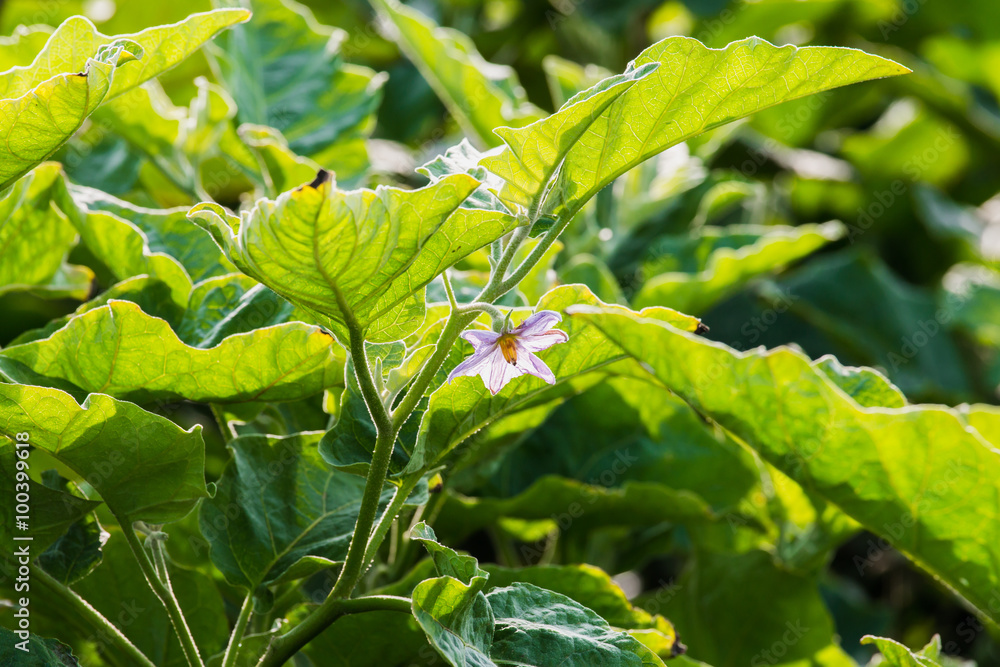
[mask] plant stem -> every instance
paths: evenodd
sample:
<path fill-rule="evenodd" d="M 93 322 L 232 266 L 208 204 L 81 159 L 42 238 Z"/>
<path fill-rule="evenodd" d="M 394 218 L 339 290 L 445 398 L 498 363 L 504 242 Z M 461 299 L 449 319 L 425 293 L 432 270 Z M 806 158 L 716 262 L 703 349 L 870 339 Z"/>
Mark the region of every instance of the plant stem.
<path fill-rule="evenodd" d="M 365 556 L 383 489 L 397 431 L 382 401 L 370 371 L 365 350 L 364 332 L 358 327 L 352 325 L 349 329 L 351 353 L 357 379 L 361 388 L 362 394 L 376 427 L 376 440 L 359 511 L 358 518 L 343 568 L 327 600 L 348 597 L 356 585 L 365 563 Z"/>
<path fill-rule="evenodd" d="M 368 568 L 374 560 L 385 537 L 403 506 L 423 475 L 415 474 L 406 478 L 397 490 L 395 495 L 379 521 L 367 545 L 364 562 L 364 569 Z"/>
<path fill-rule="evenodd" d="M 101 638 L 107 638 L 111 644 L 134 663 L 143 667 L 156 667 L 152 661 L 147 657 L 112 623 L 75 592 L 54 578 L 35 564 L 32 564 L 32 578 L 60 597 L 65 604 L 81 618 L 85 619 L 92 627 L 97 630 Z"/>
<path fill-rule="evenodd" d="M 456 299 L 453 287 L 446 268 L 442 273 L 442 279 L 447 295 L 452 310 L 458 310 L 459 305 Z"/>
<path fill-rule="evenodd" d="M 336 620 L 344 615 L 374 611 L 395 611 L 403 613 L 411 613 L 410 599 L 402 597 L 382 595 L 356 598 L 327 600 L 314 612 L 287 633 L 275 639 L 257 664 L 257 667 L 280 667 L 300 649 Z"/>
<path fill-rule="evenodd" d="M 185 618 L 173 593 L 159 578 L 153 565 L 136 535 L 132 525 L 132 521 L 126 516 L 120 515 L 112 511 L 122 529 L 127 542 L 133 553 L 151 589 L 163 605 L 179 639 L 187 661 L 191 667 L 205 667 Z"/>
<path fill-rule="evenodd" d="M 495 300 L 515 287 L 542 258 L 548 249 L 560 235 L 573 217 L 567 215 L 555 223 L 532 250 L 530 254 L 525 258 L 509 278 L 501 281 L 497 288 L 497 292 L 490 300 Z"/>
<path fill-rule="evenodd" d="M 235 664 L 239 651 L 242 639 L 253 611 L 253 596 L 249 593 L 243 603 L 232 633 L 224 654 L 222 663 L 222 667 L 231 667 Z"/>

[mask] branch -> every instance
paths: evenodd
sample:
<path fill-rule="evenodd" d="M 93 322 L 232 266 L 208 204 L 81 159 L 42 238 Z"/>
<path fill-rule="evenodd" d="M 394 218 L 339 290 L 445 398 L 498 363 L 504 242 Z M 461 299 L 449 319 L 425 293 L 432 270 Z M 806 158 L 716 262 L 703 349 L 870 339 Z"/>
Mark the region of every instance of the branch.
<path fill-rule="evenodd" d="M 122 529 L 125 537 L 151 589 L 163 605 L 179 639 L 186 659 L 191 667 L 205 667 L 183 613 L 174 595 L 159 578 L 153 564 L 145 552 L 136 535 L 131 520 L 126 516 L 120 515 L 111 510 Z"/>
<path fill-rule="evenodd" d="M 282 665 L 304 646 L 340 617 L 351 614 L 375 611 L 394 611 L 402 613 L 411 613 L 411 602 L 409 598 L 393 596 L 370 596 L 350 599 L 327 599 L 320 607 L 287 633 L 275 639 L 257 665 L 257 667 L 278 667 Z"/>

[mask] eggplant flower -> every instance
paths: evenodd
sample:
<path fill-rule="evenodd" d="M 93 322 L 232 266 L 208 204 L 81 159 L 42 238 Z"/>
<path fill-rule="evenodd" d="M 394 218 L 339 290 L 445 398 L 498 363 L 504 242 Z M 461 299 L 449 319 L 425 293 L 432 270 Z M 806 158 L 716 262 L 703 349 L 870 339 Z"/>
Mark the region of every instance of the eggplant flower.
<path fill-rule="evenodd" d="M 495 395 L 513 378 L 526 374 L 540 378 L 550 384 L 554 384 L 555 376 L 545 363 L 534 354 L 551 346 L 568 341 L 568 334 L 561 330 L 550 328 L 562 320 L 560 313 L 544 310 L 534 314 L 513 329 L 506 329 L 500 333 L 481 330 L 467 330 L 460 335 L 474 347 L 474 353 L 455 368 L 448 377 L 449 384 L 455 377 L 479 375 L 490 392 Z"/>

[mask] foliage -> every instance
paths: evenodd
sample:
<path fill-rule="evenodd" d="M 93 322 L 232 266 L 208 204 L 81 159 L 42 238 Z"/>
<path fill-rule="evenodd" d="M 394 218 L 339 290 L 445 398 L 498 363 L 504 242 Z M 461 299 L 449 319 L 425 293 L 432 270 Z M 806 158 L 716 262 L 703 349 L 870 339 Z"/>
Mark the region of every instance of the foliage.
<path fill-rule="evenodd" d="M 147 7 L 66 1 L 36 19 L 27 0 L 13 0 L 0 9 L 0 130 L 0 459 L 5 511 L 0 526 L 0 664 L 181 666 L 614 665 L 951 665 L 960 657 L 995 663 L 1000 575 L 1000 339 L 995 152 L 1000 142 L 991 6 L 894 14 L 894 4 L 838 0 L 628 3 L 331 3 L 260 0 L 184 0 Z M 491 382 L 454 371 L 475 349 Z"/>

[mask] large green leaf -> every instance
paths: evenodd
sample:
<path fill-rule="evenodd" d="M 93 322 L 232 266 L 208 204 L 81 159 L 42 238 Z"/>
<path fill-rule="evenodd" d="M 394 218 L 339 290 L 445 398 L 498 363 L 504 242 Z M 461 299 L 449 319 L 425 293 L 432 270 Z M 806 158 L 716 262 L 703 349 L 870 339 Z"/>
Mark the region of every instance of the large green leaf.
<path fill-rule="evenodd" d="M 748 665 L 813 665 L 827 667 L 851 667 L 855 664 L 834 642 L 834 625 L 820 595 L 815 578 L 792 573 L 779 567 L 767 552 L 752 550 L 741 554 L 698 553 L 682 578 L 663 597 L 664 603 L 656 606 L 673 621 L 690 648 L 692 656 L 716 667 L 734 667 Z M 763 604 L 747 604 L 747 600 L 767 601 Z"/>
<path fill-rule="evenodd" d="M 53 187 L 58 179 L 62 178 L 59 166 L 53 163 L 47 163 L 40 166 L 19 181 L 0 201 L 0 293 L 21 289 L 34 289 L 49 290 L 60 285 L 60 275 L 75 275 L 80 279 L 71 291 L 76 298 L 83 299 L 89 293 L 92 274 L 84 267 L 70 267 L 65 264 L 65 258 L 77 238 L 76 230 L 52 205 Z"/>
<path fill-rule="evenodd" d="M 222 255 L 218 247 L 205 235 L 191 225 L 187 218 L 187 208 L 179 208 L 159 210 L 140 207 L 118 199 L 96 189 L 70 185 L 69 192 L 75 205 L 88 214 L 110 213 L 126 221 L 140 230 L 145 237 L 147 246 L 152 253 L 162 253 L 176 259 L 186 270 L 192 282 L 197 283 L 207 278 L 230 274 L 235 269 Z"/>
<path fill-rule="evenodd" d="M 362 478 L 333 470 L 322 461 L 315 446 L 322 435 L 321 431 L 282 437 L 252 435 L 240 437 L 229 444 L 233 457 L 219 482 L 215 496 L 203 503 L 200 512 L 201 531 L 210 544 L 212 561 L 230 583 L 254 591 L 260 586 L 303 577 L 341 562 L 346 555 L 357 519 L 364 483 Z M 388 487 L 382 501 L 389 502 L 393 489 Z"/>
<path fill-rule="evenodd" d="M 227 337 L 215 347 L 204 349 L 189 347 L 179 340 L 166 321 L 145 314 L 136 304 L 126 301 L 113 301 L 77 317 L 46 339 L 6 348 L 0 355 L 31 370 L 36 381 L 40 376 L 57 383 L 65 381 L 87 392 L 101 392 L 129 400 L 141 401 L 182 399 L 214 403 L 293 400 L 313 395 L 343 382 L 344 351 L 317 327 L 294 322 Z M 81 348 L 88 350 L 86 355 L 77 354 Z"/>
<path fill-rule="evenodd" d="M 615 627 L 627 630 L 642 641 L 655 636 L 663 652 L 658 655 L 664 659 L 672 658 L 684 650 L 671 623 L 659 615 L 650 613 L 631 604 L 625 594 L 603 570 L 590 565 L 539 566 L 522 568 L 509 568 L 488 564 L 483 567 L 488 573 L 487 591 L 493 588 L 509 586 L 518 582 L 530 584 L 568 597 L 596 613 Z"/>
<path fill-rule="evenodd" d="M 553 217 L 571 218 L 592 196 L 618 176 L 665 149 L 702 132 L 788 100 L 853 83 L 906 73 L 907 69 L 891 61 L 852 49 L 828 47 L 778 47 L 758 38 L 749 38 L 716 50 L 707 48 L 693 38 L 672 36 L 649 47 L 629 64 L 629 71 L 643 70 L 654 63 L 658 67 L 598 112 L 598 117 L 586 116 L 583 129 L 571 115 L 575 97 L 549 119 L 518 129 L 503 129 L 499 134 L 509 146 L 500 155 L 486 158 L 480 163 L 509 181 L 502 198 Z M 530 168 L 521 167 L 522 158 Z"/>
<path fill-rule="evenodd" d="M 466 133 L 481 146 L 491 147 L 500 145 L 501 141 L 492 131 L 501 126 L 519 127 L 539 119 L 544 113 L 530 102 L 511 67 L 486 62 L 467 36 L 458 31 L 439 27 L 421 13 L 394 0 L 377 0 L 372 3 L 393 28 L 392 37 L 428 82 Z"/>
<path fill-rule="evenodd" d="M 569 597 L 526 583 L 517 582 L 484 595 L 483 591 L 489 577 L 472 556 L 461 556 L 451 549 L 437 543 L 434 531 L 419 523 L 412 533 L 431 552 L 439 577 L 420 581 L 411 594 L 413 614 L 438 652 L 454 667 L 516 665 L 520 667 L 542 667 L 599 665 L 661 667 L 663 663 L 656 654 L 631 635 L 613 629 L 605 619 Z"/>
<path fill-rule="evenodd" d="M 193 53 L 219 32 L 233 25 L 248 20 L 250 13 L 242 9 L 224 9 L 192 15 L 175 24 L 149 28 L 137 33 L 111 37 L 101 34 L 87 18 L 77 16 L 67 19 L 51 35 L 42 50 L 30 65 L 14 68 L 0 74 L 0 98 L 14 98 L 23 96 L 44 81 L 63 75 L 84 71 L 93 55 L 109 45 L 126 41 L 138 46 L 132 48 L 134 55 L 142 57 L 142 62 L 117 73 L 105 92 L 109 100 L 153 78 L 175 66 Z"/>
<path fill-rule="evenodd" d="M 363 140 L 373 129 L 375 112 L 381 99 L 380 89 L 386 77 L 367 68 L 344 63 L 339 47 L 346 37 L 344 31 L 319 24 L 307 7 L 291 0 L 218 0 L 218 5 L 241 6 L 254 12 L 251 21 L 222 35 L 210 48 L 219 77 L 237 103 L 239 122 L 273 127 L 286 137 L 293 152 L 313 159 L 335 172 L 341 182 L 350 182 L 368 167 Z"/>
<path fill-rule="evenodd" d="M 725 228 L 703 227 L 685 236 L 660 238 L 649 251 L 653 259 L 643 264 L 644 275 L 652 276 L 633 297 L 632 304 L 639 308 L 654 305 L 668 306 L 686 313 L 700 314 L 754 277 L 777 270 L 809 254 L 843 235 L 844 227 L 837 222 L 820 225 L 803 225 L 795 228 L 730 226 Z"/>
<path fill-rule="evenodd" d="M 259 281 L 293 303 L 313 313 L 346 344 L 348 321 L 366 329 L 368 342 L 383 342 L 401 339 L 419 327 L 425 312 L 424 287 L 447 267 L 513 229 L 517 220 L 500 212 L 461 208 L 464 199 L 479 185 L 475 179 L 459 173 L 423 188 L 410 191 L 387 187 L 370 190 L 343 191 L 336 188 L 327 172 L 321 172 L 315 181 L 270 200 L 261 200 L 239 219 L 215 204 L 202 204 L 192 209 L 190 216 L 210 232 L 230 260 L 243 272 Z"/>
<path fill-rule="evenodd" d="M 556 376 L 556 383 L 553 387 L 538 378 L 518 377 L 494 397 L 478 377 L 459 377 L 434 392 L 423 418 L 408 468 L 413 471 L 433 465 L 469 436 L 505 417 L 509 418 L 546 404 L 553 409 L 558 401 L 579 392 L 603 378 L 603 373 L 592 373 L 623 359 L 623 354 L 594 330 L 578 326 L 571 320 L 564 320 L 560 327 L 568 333 L 570 342 L 555 346 L 539 355 Z M 556 287 L 538 302 L 537 310 L 553 310 L 561 313 L 574 304 L 597 304 L 602 303 L 582 285 Z M 646 316 L 665 319 L 693 331 L 699 327 L 698 320 L 664 308 L 655 308 L 646 312 Z"/>
<path fill-rule="evenodd" d="M 890 541 L 893 546 L 971 602 L 987 619 L 999 620 L 991 595 L 1000 580 L 997 526 L 997 506 L 1000 454 L 956 411 L 942 406 L 928 405 L 893 408 L 862 408 L 803 355 L 788 348 L 740 353 L 720 344 L 710 343 L 661 324 L 633 315 L 582 307 L 575 316 L 592 324 L 634 358 L 641 359 L 664 386 L 761 454 L 763 458 L 810 491 L 832 503 L 863 526 Z"/>
<path fill-rule="evenodd" d="M 69 395 L 59 390 L 25 385 L 0 384 L 0 434 L 12 440 L 21 432 L 28 432 L 31 445 L 48 453 L 71 469 L 99 493 L 103 501 L 117 514 L 133 520 L 161 523 L 178 519 L 188 513 L 199 499 L 208 495 L 204 477 L 204 448 L 199 425 L 187 432 L 164 418 L 145 411 L 135 405 L 100 394 L 91 394 L 81 406 Z"/>
<path fill-rule="evenodd" d="M 0 76 L 0 134 L 6 138 L 0 150 L 0 193 L 37 165 L 50 157 L 80 128 L 84 121 L 109 94 L 117 67 L 142 56 L 142 49 L 133 42 L 124 40 L 93 49 L 81 58 L 77 68 L 41 77 L 29 76 L 24 83 L 31 83 L 25 87 L 19 86 L 13 75 L 20 70 L 14 69 Z"/>

